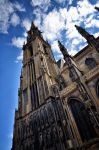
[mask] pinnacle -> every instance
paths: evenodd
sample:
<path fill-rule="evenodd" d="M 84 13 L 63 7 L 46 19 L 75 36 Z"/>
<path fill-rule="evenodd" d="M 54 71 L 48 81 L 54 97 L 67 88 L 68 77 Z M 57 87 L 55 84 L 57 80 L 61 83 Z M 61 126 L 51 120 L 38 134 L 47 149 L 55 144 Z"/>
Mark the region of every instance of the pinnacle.
<path fill-rule="evenodd" d="M 77 30 L 81 29 L 83 28 L 77 25 L 75 25 L 75 26 Z"/>
<path fill-rule="evenodd" d="M 33 21 L 32 20 L 31 27 L 32 28 L 36 28 L 36 27 Z"/>
<path fill-rule="evenodd" d="M 96 6 L 95 9 L 99 11 L 99 7 Z"/>

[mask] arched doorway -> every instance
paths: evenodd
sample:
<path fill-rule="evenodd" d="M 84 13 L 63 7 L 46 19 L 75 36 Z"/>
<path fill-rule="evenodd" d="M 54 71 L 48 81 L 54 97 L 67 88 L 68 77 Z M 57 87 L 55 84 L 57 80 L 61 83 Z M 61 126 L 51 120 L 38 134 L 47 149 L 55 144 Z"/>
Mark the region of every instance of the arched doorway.
<path fill-rule="evenodd" d="M 79 132 L 81 137 L 82 141 L 88 141 L 96 137 L 96 134 L 92 124 L 90 120 L 89 114 L 87 110 L 85 108 L 84 104 L 81 102 L 76 98 L 72 97 L 71 99 L 70 97 L 68 103 L 69 105 L 74 118 Z"/>
<path fill-rule="evenodd" d="M 99 98 L 99 78 L 96 84 L 96 93 L 98 98 Z"/>
<path fill-rule="evenodd" d="M 96 67 L 97 64 L 94 58 L 90 57 L 92 58 L 86 58 L 85 63 L 88 67 L 90 70 Z"/>

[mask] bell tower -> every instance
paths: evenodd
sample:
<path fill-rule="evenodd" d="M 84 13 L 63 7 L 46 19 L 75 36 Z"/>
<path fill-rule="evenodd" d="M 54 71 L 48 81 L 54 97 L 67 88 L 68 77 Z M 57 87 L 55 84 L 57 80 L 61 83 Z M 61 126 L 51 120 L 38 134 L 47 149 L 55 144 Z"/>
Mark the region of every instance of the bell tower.
<path fill-rule="evenodd" d="M 50 45 L 43 39 L 41 31 L 32 23 L 30 29 L 27 33 L 27 40 L 23 47 L 23 62 L 20 79 L 20 86 L 18 92 L 18 108 L 15 112 L 14 130 L 13 135 L 12 150 L 64 150 L 83 149 L 88 150 L 95 145 L 99 149 L 99 133 L 98 135 L 99 127 L 99 120 L 98 111 L 96 103 L 96 99 L 94 97 L 93 92 L 91 92 L 92 85 L 94 85 L 89 79 L 89 75 L 92 79 L 98 77 L 98 64 L 88 72 L 88 79 L 86 73 L 81 71 L 77 64 L 77 57 L 83 59 L 82 53 L 89 54 L 87 49 L 77 54 L 79 56 L 71 57 L 68 52 L 64 45 L 59 41 L 58 42 L 60 50 L 64 57 L 65 63 L 60 67 L 61 61 L 56 62 L 52 53 Z M 98 46 L 97 41 L 93 36 L 86 32 L 83 28 L 76 26 L 78 32 L 89 42 L 89 46 L 93 48 L 93 53 L 99 50 Z M 81 61 L 78 59 L 79 63 Z"/>
<path fill-rule="evenodd" d="M 23 99 L 22 104 L 23 102 L 22 109 L 22 115 L 23 115 L 30 112 L 31 111 L 36 109 L 41 105 L 43 104 L 46 99 L 50 96 L 51 96 L 51 86 L 54 82 L 54 77 L 56 76 L 57 72 L 57 67 L 55 63 L 55 60 L 52 53 L 50 45 L 46 42 L 44 40 L 38 28 L 32 23 L 30 30 L 28 32 L 27 43 L 23 45 L 23 61 L 22 78 L 21 76 L 22 80 L 23 86 L 22 84 L 23 92 Z"/>
<path fill-rule="evenodd" d="M 28 33 L 27 41 L 23 46 L 23 65 L 21 73 L 20 82 L 20 86 L 18 94 L 19 98 L 18 105 L 18 110 L 16 110 L 15 115 L 15 119 L 13 143 L 12 150 L 45 150 L 49 149 L 65 150 L 66 145 L 66 141 L 69 137 L 68 131 L 64 131 L 66 130 L 66 122 L 65 115 L 62 102 L 60 97 L 59 94 L 57 86 L 55 86 L 56 82 L 55 78 L 59 74 L 59 70 L 52 53 L 50 45 L 44 40 L 38 28 L 32 23 L 30 30 L 26 33 Z"/>

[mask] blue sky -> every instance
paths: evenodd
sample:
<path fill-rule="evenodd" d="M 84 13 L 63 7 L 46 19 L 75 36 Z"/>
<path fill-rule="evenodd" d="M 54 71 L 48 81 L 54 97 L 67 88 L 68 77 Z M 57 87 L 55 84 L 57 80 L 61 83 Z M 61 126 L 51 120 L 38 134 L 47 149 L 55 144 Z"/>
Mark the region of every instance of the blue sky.
<path fill-rule="evenodd" d="M 61 52 L 60 52 L 57 44 L 57 40 L 60 40 L 67 48 L 70 54 L 73 55 L 83 48 L 86 44 L 86 40 L 78 33 L 74 26 L 75 24 L 84 27 L 88 32 L 96 37 L 99 35 L 99 13 L 94 8 L 95 6 L 99 6 L 98 0 L 69 0 L 0 0 L 0 52 L 1 56 L 0 61 L 0 103 L 1 101 L 0 110 L 0 150 L 10 150 L 11 146 L 12 136 L 13 131 L 14 113 L 16 107 L 17 109 L 18 96 L 17 96 L 19 84 L 22 57 L 22 46 L 24 41 L 26 41 L 26 31 L 30 29 L 31 21 L 35 21 L 34 22 L 43 33 L 42 33 L 45 40 L 49 41 L 56 59 L 57 60 L 62 57 Z"/>

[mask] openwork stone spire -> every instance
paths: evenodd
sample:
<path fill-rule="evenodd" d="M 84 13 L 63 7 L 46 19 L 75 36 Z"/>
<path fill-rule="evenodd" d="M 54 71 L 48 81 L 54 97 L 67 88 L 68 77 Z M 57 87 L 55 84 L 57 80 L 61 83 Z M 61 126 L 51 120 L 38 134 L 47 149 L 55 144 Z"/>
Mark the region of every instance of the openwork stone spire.
<path fill-rule="evenodd" d="M 75 66 L 74 66 L 72 57 L 68 54 L 67 50 L 64 46 L 59 40 L 58 42 L 60 50 L 62 53 L 64 57 L 64 59 L 68 67 L 69 71 L 69 75 L 72 81 L 74 81 L 78 80 L 79 77 L 76 71 Z"/>
<path fill-rule="evenodd" d="M 87 40 L 88 40 L 89 36 L 91 36 L 86 30 L 79 26 L 75 25 L 76 28 L 81 35 Z"/>
<path fill-rule="evenodd" d="M 99 7 L 95 7 L 96 10 L 99 11 Z"/>
<path fill-rule="evenodd" d="M 65 56 L 69 56 L 68 52 L 67 51 L 67 50 L 62 43 L 58 40 L 58 43 L 60 50 L 65 58 Z"/>
<path fill-rule="evenodd" d="M 90 34 L 84 29 L 83 28 L 76 25 L 75 26 L 78 31 L 87 41 L 89 45 L 93 48 L 99 53 L 99 45 L 94 36 Z"/>
<path fill-rule="evenodd" d="M 31 26 L 30 30 L 26 33 L 28 33 L 27 42 L 29 42 L 34 39 L 35 39 L 36 36 L 38 36 L 42 37 L 41 33 L 42 33 L 35 25 L 32 21 Z"/>

